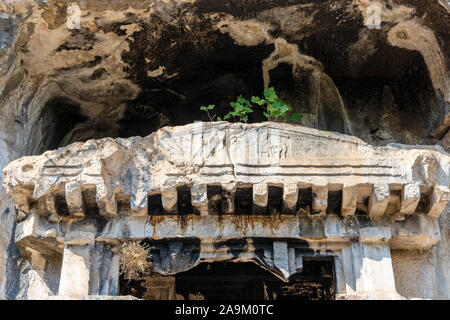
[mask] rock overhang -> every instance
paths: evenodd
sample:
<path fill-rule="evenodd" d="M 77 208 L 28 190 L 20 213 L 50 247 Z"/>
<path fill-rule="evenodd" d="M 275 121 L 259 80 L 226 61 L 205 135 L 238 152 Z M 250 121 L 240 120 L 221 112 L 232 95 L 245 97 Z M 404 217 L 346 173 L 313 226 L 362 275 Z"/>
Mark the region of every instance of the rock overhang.
<path fill-rule="evenodd" d="M 303 115 L 302 125 L 353 134 L 374 145 L 384 145 L 390 141 L 408 144 L 438 144 L 448 130 L 448 94 L 446 26 L 448 7 L 443 1 L 394 0 L 389 6 L 374 0 L 259 2 L 198 0 L 194 1 L 83 1 L 79 3 L 82 13 L 81 30 L 68 30 L 66 23 L 68 1 L 24 1 L 0 2 L 0 75 L 2 138 L 0 146 L 4 151 L 1 166 L 21 155 L 37 154 L 73 142 L 102 137 L 144 136 L 166 125 L 183 124 L 208 118 L 197 109 L 206 103 L 214 103 L 219 116 L 236 95 L 260 95 L 264 85 L 274 86 L 282 99 Z M 174 265 L 183 263 L 181 247 L 201 252 L 201 259 L 256 258 L 251 252 L 263 250 L 267 258 L 277 253 L 277 259 L 262 260 L 262 266 L 276 267 L 281 277 L 301 268 L 301 257 L 313 247 L 318 258 L 323 253 L 334 255 L 335 271 L 339 273 L 340 262 L 359 276 L 358 266 L 349 262 L 348 246 L 353 260 L 362 253 L 365 261 L 381 261 L 368 247 L 382 247 L 388 260 L 391 247 L 394 272 L 396 249 L 434 249 L 424 252 L 437 253 L 437 271 L 440 259 L 446 263 L 446 217 L 436 219 L 446 202 L 446 183 L 438 180 L 447 174 L 445 162 L 431 150 L 440 153 L 439 148 L 389 145 L 388 149 L 423 149 L 420 156 L 399 153 L 402 160 L 398 167 L 414 167 L 400 172 L 396 166 L 352 166 L 339 168 L 342 180 L 330 178 L 326 163 L 313 162 L 299 168 L 291 163 L 249 162 L 255 149 L 245 147 L 249 152 L 223 168 L 216 180 L 226 177 L 225 182 L 205 179 L 218 169 L 187 162 L 174 153 L 169 158 L 174 175 L 160 174 L 170 188 L 142 190 L 153 183 L 147 175 L 142 183 L 123 183 L 135 179 L 134 170 L 117 171 L 123 178 L 97 186 L 95 164 L 80 175 L 82 181 L 70 181 L 70 175 L 78 175 L 76 166 L 59 169 L 59 165 L 45 164 L 46 181 L 44 186 L 20 182 L 16 199 L 19 215 L 15 242 L 21 250 L 34 252 L 32 257 L 58 255 L 77 247 L 95 247 L 96 254 L 85 255 L 108 266 L 111 248 L 124 241 L 144 239 L 166 254 L 159 257 L 175 256 Z M 98 146 L 85 147 L 107 161 L 97 166 L 114 173 L 116 160 L 112 141 L 107 152 L 101 153 Z M 381 4 L 381 29 L 369 29 L 367 5 Z M 382 284 L 389 274 L 380 263 L 378 279 L 369 268 L 369 278 Z M 339 290 L 343 278 L 353 289 L 352 276 L 336 275 Z M 80 271 L 67 259 L 65 275 Z M 65 123 L 65 119 L 71 120 L 65 132 L 48 124 Z M 292 169 L 293 174 L 302 178 L 300 183 L 283 178 Z M 344 185 L 349 180 L 344 171 L 354 175 L 356 187 Z M 116 155 L 135 151 L 125 143 Z M 155 265 L 164 274 L 172 272 L 167 264 Z M 9 199 L 2 193 L 2 207 L 11 205 Z M 56 186 L 46 191 L 52 174 Z M 8 244 L 10 225 L 2 233 Z M 35 174 L 31 166 L 24 165 L 23 171 Z M 191 173 L 179 178 L 180 167 Z M 113 201 L 105 201 L 111 191 L 117 198 Z M 381 173 L 391 173 L 392 180 L 383 179 Z M 250 118 L 251 122 L 264 121 L 263 116 Z M 115 275 L 116 266 L 113 262 L 108 273 Z M 149 156 L 139 151 L 143 164 Z M 396 274 L 396 285 L 404 279 Z M 369 242 L 363 235 L 373 233 Z M 319 174 L 308 180 L 306 174 Z M 324 146 L 312 143 L 319 151 Z M 146 163 L 139 170 L 147 172 Z"/>
<path fill-rule="evenodd" d="M 39 153 L 49 148 L 38 127 L 49 120 L 39 115 L 57 98 L 80 107 L 80 118 L 90 118 L 85 122 L 75 122 L 72 128 L 55 138 L 60 145 L 95 137 L 145 135 L 163 126 L 182 124 L 203 117 L 196 106 L 213 102 L 220 113 L 225 112 L 230 100 L 241 93 L 245 96 L 260 95 L 264 87 L 270 85 L 276 87 L 282 98 L 303 114 L 302 125 L 357 135 L 371 143 L 384 144 L 392 140 L 406 143 L 435 144 L 430 134 L 440 139 L 447 131 L 448 82 L 446 60 L 449 48 L 445 44 L 445 23 L 449 11 L 438 0 L 416 1 L 397 1 L 391 6 L 375 1 L 304 1 L 247 3 L 231 0 L 218 4 L 213 1 L 129 1 L 115 2 L 89 1 L 80 3 L 82 29 L 68 29 L 65 23 L 69 1 L 31 1 L 8 2 L 2 5 L 7 26 L 2 70 L 7 73 L 0 81 L 5 100 L 21 101 L 18 88 L 32 88 L 22 103 L 32 103 L 28 116 L 16 114 L 19 123 L 29 122 L 33 133 L 27 148 L 27 154 Z M 380 4 L 382 20 L 381 29 L 368 29 L 367 7 Z M 368 98 L 362 103 L 360 95 L 369 97 L 383 94 L 383 105 L 377 106 Z M 255 111 L 250 117 L 252 122 L 263 121 L 262 112 Z M 355 106 L 367 104 L 371 107 L 360 115 Z M 403 95 L 404 84 L 408 84 L 411 98 Z M 413 107 L 418 100 L 423 104 L 419 112 Z M 314 87 L 319 88 L 324 97 L 317 97 Z M 359 90 L 358 82 L 365 82 L 364 90 Z"/>

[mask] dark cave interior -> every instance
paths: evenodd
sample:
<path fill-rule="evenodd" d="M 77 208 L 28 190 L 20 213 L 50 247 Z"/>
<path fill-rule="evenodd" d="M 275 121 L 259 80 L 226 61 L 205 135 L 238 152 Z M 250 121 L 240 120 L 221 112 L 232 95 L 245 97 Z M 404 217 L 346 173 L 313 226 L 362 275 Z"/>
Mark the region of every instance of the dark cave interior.
<path fill-rule="evenodd" d="M 292 65 L 281 63 L 270 71 L 270 83 L 282 99 L 303 115 L 301 124 L 319 129 L 353 134 L 370 143 L 381 145 L 392 142 L 411 144 L 436 142 L 430 134 L 438 125 L 444 111 L 445 100 L 434 90 L 427 67 L 420 53 L 387 45 L 377 38 L 382 38 L 381 32 L 374 40 L 378 47 L 375 53 L 355 72 L 353 67 L 340 64 L 342 54 L 336 51 L 337 34 L 331 35 L 320 33 L 305 38 L 296 45 L 301 52 L 312 56 L 322 63 L 324 74 L 328 75 L 332 82 L 316 82 L 309 69 L 293 71 Z M 85 141 L 91 138 L 145 136 L 164 126 L 184 125 L 196 121 L 209 121 L 207 114 L 198 108 L 202 105 L 215 104 L 215 108 L 212 113 L 222 117 L 231 110 L 229 104 L 240 94 L 249 99 L 253 95 L 262 97 L 263 89 L 262 61 L 270 55 L 274 48 L 273 44 L 250 47 L 238 45 L 227 35 L 217 32 L 209 34 L 210 40 L 204 47 L 190 43 L 196 39 L 186 36 L 183 40 L 179 30 L 165 36 L 179 41 L 159 63 L 166 66 L 166 74 L 177 76 L 152 78 L 145 76 L 139 62 L 147 53 L 148 40 L 142 32 L 137 33 L 132 53 L 123 55 L 130 65 L 131 80 L 140 86 L 141 92 L 136 99 L 127 102 L 122 116 L 112 121 L 88 116 L 69 98 L 59 97 L 51 99 L 44 107 L 38 122 L 44 135 L 36 153 L 66 145 L 76 141 Z M 261 107 L 255 107 L 249 118 L 250 123 L 266 121 Z M 161 40 L 157 43 L 162 51 L 165 42 Z M 337 87 L 338 95 L 332 92 Z"/>
<path fill-rule="evenodd" d="M 171 276 L 164 276 L 157 274 L 138 280 L 127 280 L 122 277 L 120 281 L 120 295 L 131 295 L 146 300 L 174 299 L 179 300 L 335 300 L 335 284 L 332 259 L 304 258 L 303 268 L 302 272 L 291 276 L 288 283 L 282 281 L 253 262 L 224 262 L 202 263 L 190 270 Z"/>

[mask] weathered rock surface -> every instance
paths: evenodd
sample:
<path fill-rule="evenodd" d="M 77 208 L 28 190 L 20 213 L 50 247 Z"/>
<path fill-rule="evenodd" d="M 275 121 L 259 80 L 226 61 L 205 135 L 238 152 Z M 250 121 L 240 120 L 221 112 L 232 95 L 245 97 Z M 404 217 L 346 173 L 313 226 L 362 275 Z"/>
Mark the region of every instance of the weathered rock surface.
<path fill-rule="evenodd" d="M 4 140 L 10 150 L 24 150 L 26 154 L 41 153 L 47 149 L 90 138 L 146 135 L 165 125 L 177 125 L 208 118 L 197 110 L 201 104 L 215 103 L 219 113 L 225 113 L 228 103 L 241 93 L 246 96 L 261 95 L 264 86 L 273 85 L 283 98 L 304 115 L 302 124 L 316 128 L 354 134 L 371 143 L 382 144 L 393 142 L 412 144 L 432 144 L 447 132 L 447 122 L 449 82 L 447 73 L 448 47 L 446 29 L 450 15 L 444 4 L 436 0 L 418 1 L 395 1 L 390 5 L 368 0 L 349 1 L 300 1 L 249 3 L 231 0 L 218 3 L 214 1 L 81 1 L 80 29 L 67 29 L 68 1 L 21 1 L 1 2 L 2 47 L 0 82 L 3 132 L 12 138 Z M 381 29 L 368 29 L 367 7 L 381 5 Z M 249 117 L 252 122 L 263 120 L 262 112 L 257 111 Z"/>

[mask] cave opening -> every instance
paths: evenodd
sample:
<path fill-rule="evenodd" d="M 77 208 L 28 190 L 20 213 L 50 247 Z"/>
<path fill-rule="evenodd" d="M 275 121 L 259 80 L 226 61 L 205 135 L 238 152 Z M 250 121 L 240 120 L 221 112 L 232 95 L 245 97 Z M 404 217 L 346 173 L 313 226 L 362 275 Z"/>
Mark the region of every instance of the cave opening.
<path fill-rule="evenodd" d="M 74 102 L 70 97 L 62 96 L 57 96 L 48 100 L 43 107 L 34 126 L 33 135 L 30 136 L 29 145 L 29 154 L 41 154 L 46 151 L 60 148 L 75 142 L 84 142 L 90 139 L 99 139 L 107 137 L 117 137 L 117 131 L 115 123 L 107 123 L 103 121 L 86 115 L 79 103 Z"/>
<path fill-rule="evenodd" d="M 350 76 L 337 71 L 332 77 L 340 93 L 349 117 L 352 123 L 353 135 L 357 136 L 367 142 L 378 145 L 384 145 L 390 143 L 417 144 L 432 144 L 434 132 L 439 128 L 439 120 L 443 115 L 445 101 L 443 96 L 434 89 L 430 74 L 426 63 L 422 55 L 418 52 L 390 46 L 383 46 L 362 64 L 358 73 Z"/>
<path fill-rule="evenodd" d="M 229 34 L 216 30 L 207 31 L 210 26 L 206 23 L 197 27 L 204 32 L 195 35 L 182 28 L 168 26 L 165 35 L 156 42 L 152 39 L 150 26 L 142 25 L 143 30 L 133 33 L 134 40 L 129 42 L 131 52 L 124 52 L 121 56 L 128 65 L 129 80 L 140 87 L 140 93 L 133 99 L 114 103 L 110 106 L 97 104 L 95 114 L 88 109 L 97 102 L 91 100 L 89 105 L 80 105 L 69 97 L 59 96 L 50 99 L 44 107 L 35 126 L 36 135 L 30 138 L 31 154 L 37 154 L 75 142 L 110 137 L 146 136 L 165 126 L 185 125 L 197 121 L 210 121 L 208 114 L 200 110 L 200 106 L 214 104 L 215 108 L 209 115 L 222 117 L 232 109 L 229 104 L 241 94 L 249 100 L 253 95 L 263 97 L 264 85 L 263 62 L 271 56 L 276 48 L 272 43 L 264 42 L 250 46 L 238 44 Z M 354 44 L 344 56 L 327 30 L 298 39 L 286 39 L 298 48 L 299 53 L 315 60 L 320 67 L 310 63 L 300 67 L 286 61 L 276 62 L 269 71 L 269 86 L 274 87 L 279 97 L 293 108 L 293 112 L 302 114 L 299 124 L 308 127 L 354 135 L 371 144 L 382 145 L 389 143 L 420 144 L 432 144 L 447 131 L 433 137 L 445 113 L 445 99 L 434 87 L 426 61 L 420 52 L 405 49 L 388 44 L 382 32 L 371 34 L 371 46 L 359 54 L 357 50 L 358 37 L 354 34 L 341 41 Z M 254 112 L 249 114 L 248 123 L 256 123 L 266 121 L 263 108 L 254 105 Z M 114 108 L 116 103 L 118 112 L 107 120 L 101 118 Z M 352 64 L 341 63 L 353 55 L 359 58 Z M 332 32 L 336 36 L 343 36 L 341 32 Z M 109 74 L 103 73 L 102 78 L 107 78 Z"/>
<path fill-rule="evenodd" d="M 283 282 L 273 274 L 252 262 L 235 262 L 231 261 L 202 263 L 187 271 L 178 273 L 172 276 L 164 276 L 156 273 L 144 278 L 136 280 L 127 280 L 122 277 L 120 279 L 120 295 L 131 295 L 144 300 L 264 300 L 335 300 L 336 291 L 333 259 L 326 257 L 304 257 L 302 272 L 294 274 L 289 278 L 289 282 Z"/>
<path fill-rule="evenodd" d="M 420 53 L 390 46 L 381 46 L 374 54 L 360 65 L 358 71 L 339 64 L 339 56 L 322 56 L 323 72 L 318 73 L 309 69 L 298 69 L 287 63 L 280 63 L 269 71 L 269 86 L 273 86 L 281 99 L 293 107 L 293 111 L 302 114 L 301 125 L 319 129 L 355 135 L 370 143 L 385 144 L 394 142 L 411 144 L 426 143 L 442 115 L 444 99 L 435 92 L 427 66 Z M 215 108 L 209 115 L 222 117 L 231 110 L 229 104 L 241 94 L 249 100 L 253 95 L 263 97 L 263 82 L 262 61 L 268 57 L 273 50 L 273 46 L 263 45 L 252 47 L 239 46 L 231 42 L 229 36 L 221 35 L 216 43 L 210 44 L 210 51 L 193 53 L 183 57 L 182 51 L 169 58 L 166 73 L 180 75 L 172 78 L 161 77 L 154 79 L 140 77 L 135 80 L 143 85 L 143 90 L 137 99 L 127 103 L 124 115 L 118 122 L 120 137 L 127 137 L 135 135 L 145 136 L 164 126 L 184 125 L 196 121 L 210 121 L 209 116 L 198 108 L 203 105 L 215 104 Z M 249 114 L 248 123 L 266 122 L 262 108 L 254 105 L 254 112 Z M 298 47 L 308 53 L 313 52 L 301 43 Z M 308 47 L 313 48 L 318 45 L 312 37 Z M 177 65 L 176 59 L 185 61 Z"/>
<path fill-rule="evenodd" d="M 34 147 L 38 147 L 35 153 L 39 154 L 45 151 L 59 148 L 64 142 L 64 140 L 70 132 L 74 129 L 77 124 L 82 123 L 88 120 L 88 118 L 81 114 L 79 105 L 66 98 L 60 97 L 56 97 L 47 102 L 40 115 L 38 122 L 40 129 L 37 133 L 41 135 L 39 143 Z"/>
<path fill-rule="evenodd" d="M 274 49 L 273 44 L 263 44 L 250 47 L 236 44 L 234 40 L 227 34 L 216 31 L 208 33 L 208 42 L 201 46 L 188 37 L 183 30 L 170 30 L 170 36 L 175 39 L 164 39 L 167 41 L 177 39 L 177 43 L 171 49 L 171 53 L 163 57 L 158 56 L 159 64 L 164 66 L 164 73 L 156 77 L 148 77 L 149 68 L 158 69 L 158 65 L 148 66 L 143 69 L 139 61 L 143 60 L 129 54 L 123 54 L 124 59 L 129 63 L 133 81 L 139 84 L 143 90 L 137 98 L 127 104 L 123 118 L 119 120 L 119 136 L 128 137 L 135 135 L 145 136 L 166 125 L 183 125 L 197 121 L 211 121 L 205 111 L 200 111 L 200 106 L 214 104 L 215 108 L 212 114 L 222 117 L 231 110 L 229 103 L 233 101 L 241 94 L 248 99 L 253 95 L 262 96 L 264 90 L 261 63 Z M 130 44 L 138 54 L 149 55 L 145 50 L 154 50 L 146 47 L 148 39 L 146 34 L 136 33 L 137 40 Z M 249 123 L 264 121 L 263 110 L 255 110 L 249 116 Z M 167 44 L 163 40 L 157 43 L 162 51 Z M 206 40 L 200 37 L 194 41 L 201 43 Z"/>

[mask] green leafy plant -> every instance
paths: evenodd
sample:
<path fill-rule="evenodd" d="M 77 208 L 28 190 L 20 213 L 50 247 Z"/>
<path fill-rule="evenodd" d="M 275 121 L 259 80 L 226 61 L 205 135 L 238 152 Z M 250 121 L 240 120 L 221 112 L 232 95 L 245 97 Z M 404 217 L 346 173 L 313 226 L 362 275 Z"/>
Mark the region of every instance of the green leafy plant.
<path fill-rule="evenodd" d="M 207 112 L 209 118 L 212 122 L 216 118 L 217 121 L 221 121 L 223 120 L 219 117 L 215 115 L 211 116 L 209 112 L 209 111 L 214 109 L 215 107 L 215 105 L 209 105 L 207 106 L 202 106 L 201 105 L 200 110 Z"/>
<path fill-rule="evenodd" d="M 242 95 L 239 95 L 236 102 L 230 102 L 230 106 L 234 109 L 230 112 L 228 114 L 224 116 L 224 120 L 229 120 L 232 116 L 234 120 L 235 119 L 238 118 L 240 122 L 244 122 L 247 123 L 248 119 L 248 114 L 253 112 L 252 106 L 249 100 L 245 99 Z"/>
<path fill-rule="evenodd" d="M 269 120 L 277 120 L 281 118 L 286 121 L 288 119 L 293 122 L 299 122 L 301 119 L 301 114 L 297 113 L 291 114 L 288 118 L 288 113 L 292 111 L 292 107 L 281 100 L 277 95 L 274 88 L 272 87 L 264 89 L 264 94 L 265 100 L 255 96 L 252 96 L 251 101 L 256 104 L 266 109 L 263 113 Z"/>
<path fill-rule="evenodd" d="M 248 123 L 248 115 L 253 112 L 253 107 L 252 103 L 256 104 L 264 109 L 263 114 L 269 121 L 274 120 L 282 119 L 285 121 L 296 122 L 300 122 L 302 117 L 301 113 L 295 113 L 288 115 L 292 110 L 292 107 L 281 100 L 277 95 L 274 88 L 272 87 L 264 89 L 264 98 L 260 98 L 252 95 L 251 102 L 243 97 L 242 94 L 238 96 L 236 102 L 230 102 L 230 106 L 234 109 L 223 117 L 223 120 L 227 120 L 231 118 L 234 120 L 238 119 L 241 122 Z M 201 106 L 199 110 L 206 111 L 211 121 L 217 120 L 222 122 L 222 118 L 215 115 L 211 116 L 210 111 L 214 109 L 215 105 L 211 105 L 207 106 Z"/>

